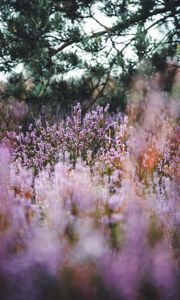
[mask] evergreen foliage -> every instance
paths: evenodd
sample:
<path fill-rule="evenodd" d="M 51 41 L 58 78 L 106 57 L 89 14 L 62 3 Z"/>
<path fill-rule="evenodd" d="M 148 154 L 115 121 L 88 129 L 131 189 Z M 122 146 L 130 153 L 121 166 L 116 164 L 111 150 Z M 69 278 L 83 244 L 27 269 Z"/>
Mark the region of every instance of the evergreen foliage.
<path fill-rule="evenodd" d="M 110 101 L 113 109 L 125 99 L 124 95 L 131 77 L 136 71 L 138 62 L 146 61 L 152 59 L 154 66 L 159 68 L 161 63 L 159 58 L 162 57 L 163 63 L 167 57 L 172 57 L 177 53 L 180 30 L 178 19 L 180 11 L 178 0 L 169 1 L 165 0 L 71 0 L 66 1 L 50 0 L 0 0 L 0 71 L 11 72 L 16 65 L 22 63 L 26 72 L 25 81 L 29 76 L 33 82 L 34 88 L 30 90 L 26 96 L 27 100 L 40 105 L 49 101 L 60 104 L 61 109 L 67 110 L 70 105 L 76 101 L 85 102 L 84 108 L 87 109 L 99 99 L 106 102 Z M 109 93 L 108 84 L 113 77 L 119 87 L 117 91 Z M 86 23 L 90 20 L 100 27 L 97 31 L 88 32 Z M 17 88 L 14 95 L 17 99 L 22 97 L 21 88 Z M 152 37 L 152 32 L 159 32 L 158 38 Z M 104 17 L 102 21 L 98 18 L 100 12 Z M 111 20 L 110 27 L 106 25 L 106 20 Z M 22 88 L 22 77 L 19 82 Z M 134 55 L 126 55 L 131 51 Z M 79 76 L 80 72 L 84 75 Z"/>

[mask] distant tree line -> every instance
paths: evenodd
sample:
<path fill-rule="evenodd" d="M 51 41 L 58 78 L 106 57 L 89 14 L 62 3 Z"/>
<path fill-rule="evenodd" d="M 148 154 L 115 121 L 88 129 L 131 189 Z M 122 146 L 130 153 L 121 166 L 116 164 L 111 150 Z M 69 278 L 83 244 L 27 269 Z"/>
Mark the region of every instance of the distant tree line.
<path fill-rule="evenodd" d="M 78 101 L 82 103 L 85 111 L 98 102 L 102 104 L 109 102 L 111 110 L 123 109 L 126 101 L 126 93 L 132 78 L 138 72 L 144 73 L 148 76 L 154 70 L 162 72 L 165 67 L 167 59 L 171 59 L 180 53 L 179 47 L 180 29 L 179 23 L 180 9 L 178 0 L 169 1 L 165 0 L 69 0 L 62 1 L 53 0 L 0 0 L 0 71 L 10 73 L 6 92 L 3 99 L 12 96 L 17 99 L 24 99 L 31 105 L 38 108 L 47 105 L 57 112 L 57 107 L 62 111 L 68 111 L 73 104 Z M 100 28 L 89 32 L 84 25 L 90 20 Z M 22 63 L 25 72 L 18 74 L 13 73 L 14 67 Z M 111 21 L 111 26 L 106 25 L 106 17 Z M 100 13 L 103 17 L 99 18 Z"/>

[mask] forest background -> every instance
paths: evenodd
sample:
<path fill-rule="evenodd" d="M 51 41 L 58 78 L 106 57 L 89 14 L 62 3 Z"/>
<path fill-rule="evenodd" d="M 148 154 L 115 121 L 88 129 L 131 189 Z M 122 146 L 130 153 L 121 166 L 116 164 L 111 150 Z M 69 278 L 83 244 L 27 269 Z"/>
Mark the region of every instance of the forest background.
<path fill-rule="evenodd" d="M 70 111 L 72 106 L 79 102 L 85 112 L 97 104 L 104 105 L 110 103 L 110 111 L 124 110 L 126 106 L 133 80 L 139 76 L 149 79 L 153 73 L 158 72 L 162 74 L 166 71 L 168 61 L 176 61 L 162 89 L 170 92 L 174 75 L 178 66 L 180 26 L 178 20 L 180 10 L 178 1 L 156 0 L 104 0 L 100 1 L 94 0 L 68 0 L 64 1 L 50 0 L 36 0 L 28 1 L 0 0 L 0 71 L 6 75 L 6 82 L 1 81 L 1 103 L 15 103 L 16 106 L 25 110 L 24 104 L 34 112 L 45 110 L 56 115 L 63 115 Z"/>

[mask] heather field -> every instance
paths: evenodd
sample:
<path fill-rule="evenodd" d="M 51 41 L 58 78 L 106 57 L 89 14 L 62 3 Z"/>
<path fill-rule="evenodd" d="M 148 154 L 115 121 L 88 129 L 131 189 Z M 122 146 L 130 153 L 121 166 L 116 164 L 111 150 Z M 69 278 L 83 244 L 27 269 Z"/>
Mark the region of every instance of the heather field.
<path fill-rule="evenodd" d="M 19 124 L 11 128 L 7 126 L 2 127 L 0 153 L 0 300 L 85 300 L 91 299 L 116 300 L 153 300 L 180 299 L 180 199 L 179 194 L 180 172 L 178 168 L 180 131 L 178 120 L 179 112 L 178 101 L 168 100 L 156 92 L 151 92 L 142 104 L 132 103 L 124 114 L 110 114 L 107 107 L 97 107 L 83 116 L 80 104 L 75 105 L 71 114 L 61 121 L 50 122 L 44 117 L 35 118 L 26 128 L 22 128 Z"/>

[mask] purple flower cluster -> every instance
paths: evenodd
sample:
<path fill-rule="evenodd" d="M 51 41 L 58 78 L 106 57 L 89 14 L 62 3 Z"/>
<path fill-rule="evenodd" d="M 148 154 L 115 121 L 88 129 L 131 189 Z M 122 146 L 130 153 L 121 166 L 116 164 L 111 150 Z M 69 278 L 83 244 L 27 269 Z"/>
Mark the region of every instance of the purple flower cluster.
<path fill-rule="evenodd" d="M 60 159 L 65 160 L 67 157 L 75 167 L 76 162 L 79 157 L 86 161 L 87 164 L 92 164 L 96 155 L 99 150 L 100 146 L 104 144 L 104 138 L 106 133 L 107 121 L 106 115 L 108 107 L 104 109 L 101 107 L 97 107 L 97 109 L 85 115 L 83 119 L 80 104 L 74 107 L 72 115 L 65 120 L 57 124 L 50 125 L 47 123 L 44 125 L 41 120 L 37 120 L 34 125 L 30 124 L 27 131 L 24 134 L 19 127 L 19 132 L 11 131 L 6 133 L 6 137 L 3 142 L 10 143 L 13 149 L 12 154 L 12 160 L 17 162 L 28 168 L 33 168 L 36 174 L 40 170 L 41 170 L 49 164 L 53 165 Z"/>
<path fill-rule="evenodd" d="M 58 124 L 51 125 L 36 121 L 35 125 L 30 125 L 27 132 L 7 132 L 0 150 L 0 300 L 20 300 L 31 299 L 35 300 L 103 299 L 125 300 L 168 299 L 178 300 L 180 296 L 180 231 L 179 172 L 177 167 L 179 156 L 179 128 L 176 119 L 166 109 L 156 124 L 152 122 L 156 116 L 149 117 L 144 125 L 130 122 L 128 115 L 109 117 L 106 109 L 99 107 L 83 117 L 79 103 L 70 116 Z M 143 113 L 148 116 L 149 105 L 146 107 Z M 158 104 L 153 113 L 157 116 Z M 9 145 L 9 149 L 4 145 Z"/>

